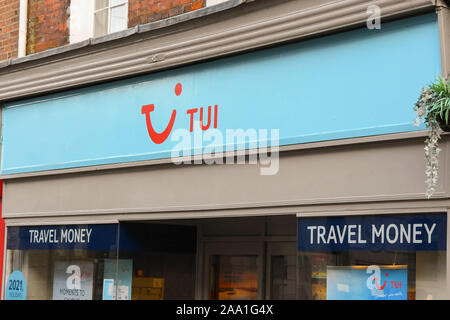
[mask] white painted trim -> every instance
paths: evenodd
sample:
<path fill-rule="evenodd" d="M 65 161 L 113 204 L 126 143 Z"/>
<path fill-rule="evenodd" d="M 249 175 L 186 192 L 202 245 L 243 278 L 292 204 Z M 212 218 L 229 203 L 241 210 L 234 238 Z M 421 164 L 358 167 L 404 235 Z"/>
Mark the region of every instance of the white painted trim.
<path fill-rule="evenodd" d="M 20 0 L 19 15 L 19 27 L 18 48 L 18 58 L 26 56 L 26 52 L 27 30 L 27 22 L 28 4 L 28 0 Z"/>
<path fill-rule="evenodd" d="M 75 43 L 83 41 L 93 37 L 93 17 L 94 1 L 78 0 L 71 0 L 70 7 L 69 30 L 70 33 L 69 38 L 69 43 Z M 90 19 L 86 17 L 91 17 Z"/>
<path fill-rule="evenodd" d="M 206 6 L 211 6 L 216 5 L 227 1 L 229 0 L 206 0 Z"/>

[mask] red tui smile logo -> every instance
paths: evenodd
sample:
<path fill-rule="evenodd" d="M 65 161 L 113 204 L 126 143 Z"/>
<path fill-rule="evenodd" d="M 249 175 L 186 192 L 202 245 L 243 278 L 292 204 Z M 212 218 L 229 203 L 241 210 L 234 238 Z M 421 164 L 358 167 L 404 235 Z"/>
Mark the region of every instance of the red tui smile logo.
<path fill-rule="evenodd" d="M 367 279 L 366 284 L 368 289 L 373 290 L 377 290 L 381 291 L 385 289 L 385 288 L 394 289 L 398 289 L 402 288 L 402 281 L 396 281 L 392 280 L 392 277 L 389 280 L 389 273 L 385 273 L 384 275 L 385 279 L 382 285 L 380 285 L 381 283 L 381 271 L 380 267 L 375 265 L 372 265 L 367 268 L 366 273 L 371 274 Z M 393 277 L 394 278 L 395 278 L 395 274 Z"/>
<path fill-rule="evenodd" d="M 160 133 L 156 132 L 153 127 L 150 114 L 155 110 L 154 104 L 150 104 L 142 106 L 141 113 L 146 115 L 146 119 L 147 131 L 152 141 L 157 144 L 161 144 L 167 139 L 171 132 L 176 118 L 176 110 L 173 110 L 168 124 L 164 130 Z M 177 83 L 175 87 L 175 93 L 178 97 L 182 91 L 182 87 L 181 83 Z"/>
<path fill-rule="evenodd" d="M 141 109 L 141 113 L 145 115 L 146 121 L 147 130 L 150 138 L 154 143 L 159 144 L 163 143 L 167 139 L 171 132 L 173 128 L 177 114 L 176 109 L 173 110 L 170 118 L 168 123 L 166 127 L 163 131 L 159 133 L 155 131 L 152 124 L 151 113 L 156 110 L 154 104 L 149 104 L 147 105 L 143 105 Z M 212 110 L 211 106 L 208 106 L 207 124 L 204 126 L 204 109 L 202 106 L 200 109 L 200 126 L 201 130 L 205 131 L 209 129 L 211 125 L 212 119 Z M 194 114 L 198 112 L 199 108 L 192 108 L 187 110 L 187 114 L 189 115 L 190 119 L 190 132 L 193 132 L 194 118 Z M 218 106 L 217 103 L 214 107 L 213 127 L 216 129 L 217 127 L 217 122 Z M 174 90 L 176 96 L 180 96 L 182 92 L 183 88 L 181 83 L 177 83 Z"/>
<path fill-rule="evenodd" d="M 156 132 L 152 126 L 151 117 L 150 113 L 155 110 L 154 105 L 155 104 L 148 104 L 150 105 L 146 105 L 142 106 L 141 113 L 146 115 L 146 120 L 147 130 L 150 137 L 153 142 L 157 144 L 161 144 L 162 143 L 166 140 L 170 133 L 173 127 L 175 121 L 176 115 L 176 110 L 173 110 L 172 113 L 171 117 L 167 126 L 164 130 L 163 132 L 159 133 Z"/>
<path fill-rule="evenodd" d="M 383 290 L 385 288 L 387 281 L 386 279 L 381 287 L 378 284 L 378 278 L 376 277 L 374 277 L 374 281 L 375 285 L 378 290 Z M 390 275 L 387 273 L 384 275 L 387 277 Z"/>

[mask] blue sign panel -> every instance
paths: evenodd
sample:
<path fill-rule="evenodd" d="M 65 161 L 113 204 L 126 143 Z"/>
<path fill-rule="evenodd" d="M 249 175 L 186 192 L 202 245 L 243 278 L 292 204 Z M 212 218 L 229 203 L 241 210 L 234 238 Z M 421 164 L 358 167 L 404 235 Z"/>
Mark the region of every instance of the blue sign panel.
<path fill-rule="evenodd" d="M 120 238 L 120 251 L 148 251 L 171 252 L 195 252 L 196 248 L 196 227 L 186 226 L 155 224 L 121 223 L 119 232 L 118 224 L 72 225 L 38 226 L 8 227 L 7 238 L 7 249 L 16 250 L 56 250 L 60 249 L 69 250 L 79 249 L 84 250 L 91 250 L 112 251 L 117 250 L 117 244 Z"/>
<path fill-rule="evenodd" d="M 103 225 L 77 225 L 55 226 L 37 226 L 15 227 L 8 227 L 7 238 L 7 249 L 18 250 L 52 250 L 61 249 L 72 250 L 77 249 L 90 250 L 113 251 L 117 249 L 118 228 L 118 224 L 107 224 Z"/>
<path fill-rule="evenodd" d="M 382 250 L 403 251 L 438 250 L 446 250 L 447 215 L 443 213 L 432 213 L 427 214 L 377 215 L 323 218 L 298 218 L 298 251 L 333 251 L 366 250 L 378 251 Z"/>
<path fill-rule="evenodd" d="M 407 266 L 391 267 L 387 267 L 372 265 L 373 266 L 343 267 L 336 267 L 328 266 L 327 271 L 327 300 L 407 300 Z"/>
<path fill-rule="evenodd" d="M 112 279 L 104 279 L 103 282 L 103 292 L 102 299 L 105 300 L 114 300 L 114 278 Z"/>
<path fill-rule="evenodd" d="M 5 300 L 26 300 L 27 290 L 26 281 L 21 271 L 16 270 L 11 273 L 5 286 Z"/>
<path fill-rule="evenodd" d="M 434 80 L 441 71 L 439 36 L 437 18 L 434 13 L 382 24 L 381 30 L 360 29 L 301 42 L 139 77 L 6 104 L 2 113 L 2 131 L 1 174 L 9 174 L 186 156 L 185 149 L 195 154 L 240 150 L 247 148 L 262 148 L 268 145 L 285 145 L 364 136 L 423 130 L 423 126 L 415 128 L 413 106 L 423 86 Z M 246 143 L 237 143 L 232 135 L 226 135 L 231 130 L 249 132 Z"/>

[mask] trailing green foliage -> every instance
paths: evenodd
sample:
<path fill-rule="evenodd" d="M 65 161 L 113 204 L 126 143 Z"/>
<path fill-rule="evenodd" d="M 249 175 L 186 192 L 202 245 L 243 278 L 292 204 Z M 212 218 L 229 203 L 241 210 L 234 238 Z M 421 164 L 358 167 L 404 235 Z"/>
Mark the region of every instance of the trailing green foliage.
<path fill-rule="evenodd" d="M 450 130 L 449 122 L 450 114 L 450 79 L 445 79 L 439 76 L 437 80 L 429 85 L 426 89 L 424 87 L 414 107 L 416 114 L 416 119 L 413 125 L 419 125 L 425 116 L 425 126 L 429 129 L 428 137 L 425 141 L 426 177 L 427 189 L 426 194 L 429 199 L 434 193 L 438 178 L 438 155 L 441 150 L 438 146 L 438 141 L 440 138 L 441 129 Z"/>
<path fill-rule="evenodd" d="M 440 76 L 439 75 L 438 81 L 429 85 L 433 95 L 433 98 L 429 106 L 429 109 L 427 114 L 427 118 L 436 119 L 439 117 L 444 120 L 447 125 L 449 124 L 450 102 L 450 79 L 447 81 Z"/>

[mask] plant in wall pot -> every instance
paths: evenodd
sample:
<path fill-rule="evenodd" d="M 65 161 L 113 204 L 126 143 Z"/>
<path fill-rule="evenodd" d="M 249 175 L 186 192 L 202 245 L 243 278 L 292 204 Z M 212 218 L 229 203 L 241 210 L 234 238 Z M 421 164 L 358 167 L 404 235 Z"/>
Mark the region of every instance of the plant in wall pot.
<path fill-rule="evenodd" d="M 426 178 L 427 189 L 426 194 L 427 198 L 431 197 L 435 190 L 438 178 L 438 155 L 441 150 L 438 146 L 438 141 L 441 135 L 441 131 L 450 132 L 450 79 L 445 79 L 439 76 L 437 80 L 429 85 L 427 88 L 423 88 L 421 93 L 414 107 L 416 114 L 416 118 L 414 125 L 419 126 L 424 117 L 425 125 L 429 130 L 427 139 L 425 140 Z"/>

